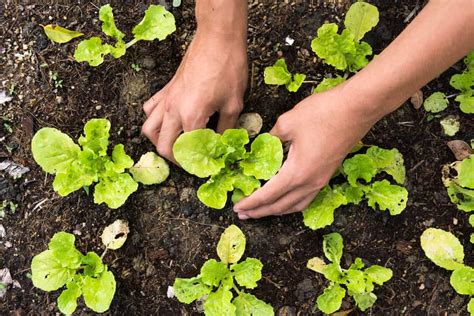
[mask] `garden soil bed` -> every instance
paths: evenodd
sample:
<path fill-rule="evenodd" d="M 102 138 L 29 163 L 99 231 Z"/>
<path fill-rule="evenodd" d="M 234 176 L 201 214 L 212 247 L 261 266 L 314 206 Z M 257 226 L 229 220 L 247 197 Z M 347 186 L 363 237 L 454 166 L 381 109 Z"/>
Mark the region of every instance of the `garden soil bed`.
<path fill-rule="evenodd" d="M 165 41 L 136 44 L 121 60 L 108 60 L 96 68 L 74 62 L 72 55 L 77 42 L 53 44 L 45 36 L 39 24 L 55 23 L 93 35 L 99 33 L 98 2 L 78 1 L 51 1 L 51 5 L 25 5 L 12 0 L 0 3 L 0 58 L 1 90 L 7 90 L 14 84 L 13 100 L 1 105 L 0 161 L 8 159 L 32 169 L 17 181 L 4 172 L 0 179 L 0 200 L 10 200 L 19 204 L 16 212 L 8 211 L 0 222 L 6 230 L 6 236 L 0 239 L 0 268 L 8 268 L 17 284 L 0 299 L 0 315 L 45 315 L 57 313 L 57 292 L 47 293 L 32 287 L 29 267 L 33 256 L 46 249 L 50 238 L 57 231 L 75 232 L 79 250 L 101 252 L 100 234 L 103 228 L 117 219 L 129 220 L 131 232 L 124 248 L 106 253 L 105 259 L 116 276 L 117 292 L 107 315 L 188 315 L 197 313 L 196 304 L 187 306 L 167 297 L 167 289 L 177 277 L 195 276 L 205 259 L 216 258 L 215 246 L 224 228 L 233 223 L 239 226 L 247 236 L 247 256 L 259 258 L 264 264 L 263 279 L 252 293 L 271 304 L 283 315 L 308 315 L 313 313 L 315 298 L 324 288 L 326 280 L 306 268 L 308 258 L 322 255 L 322 235 L 339 230 L 345 241 L 343 264 L 348 265 L 358 255 L 368 263 L 384 265 L 394 270 L 393 279 L 375 291 L 379 301 L 366 314 L 381 315 L 464 315 L 469 298 L 457 295 L 449 285 L 449 273 L 430 262 L 419 247 L 419 237 L 425 228 L 434 227 L 454 231 L 464 244 L 467 264 L 474 264 L 466 216 L 450 203 L 441 181 L 441 166 L 455 160 L 446 144 L 438 119 L 428 121 L 424 110 L 415 110 L 409 102 L 381 121 L 369 133 L 363 142 L 387 148 L 398 148 L 404 155 L 408 173 L 409 204 L 405 211 L 396 217 L 368 208 L 367 204 L 343 207 L 336 211 L 335 223 L 326 229 L 315 232 L 303 226 L 301 214 L 240 222 L 229 205 L 222 211 L 210 210 L 197 200 L 196 189 L 202 181 L 172 165 L 170 178 L 162 185 L 141 188 L 117 211 L 95 203 L 82 189 L 62 199 L 52 190 L 52 177 L 46 175 L 32 159 L 30 145 L 32 135 L 41 127 L 52 126 L 77 139 L 87 119 L 106 116 L 112 123 L 112 144 L 122 143 L 136 161 L 142 153 L 155 149 L 139 130 L 145 118 L 141 108 L 142 103 L 171 79 L 192 37 L 195 27 L 194 4 L 185 0 L 179 8 L 170 8 L 177 20 L 177 31 Z M 245 112 L 259 112 L 264 120 L 263 131 L 268 131 L 279 116 L 311 93 L 311 85 L 307 84 L 295 94 L 263 84 L 263 69 L 283 55 L 292 70 L 308 74 L 309 80 L 318 80 L 333 71 L 321 63 L 310 50 L 310 42 L 318 27 L 326 21 L 341 21 L 351 1 L 289 1 L 250 1 L 249 40 L 249 58 L 251 81 L 245 101 Z M 423 1 L 411 0 L 379 1 L 371 1 L 381 10 L 381 22 L 367 37 L 377 54 L 394 39 L 423 7 Z M 124 1 L 114 7 L 118 26 L 127 33 L 140 20 L 147 5 Z M 474 122 L 452 105 L 447 113 L 460 116 L 462 126 L 457 138 L 467 140 L 474 138 Z M 450 93 L 449 76 L 461 67 L 455 66 L 423 89 L 425 95 L 437 89 Z M 48 73 L 56 71 L 62 87 L 56 88 Z M 76 314 L 93 314 L 81 301 Z M 284 46 L 287 35 L 296 40 L 292 46 Z M 353 302 L 346 298 L 343 310 L 352 309 Z M 132 70 L 132 64 L 140 65 L 140 71 Z"/>

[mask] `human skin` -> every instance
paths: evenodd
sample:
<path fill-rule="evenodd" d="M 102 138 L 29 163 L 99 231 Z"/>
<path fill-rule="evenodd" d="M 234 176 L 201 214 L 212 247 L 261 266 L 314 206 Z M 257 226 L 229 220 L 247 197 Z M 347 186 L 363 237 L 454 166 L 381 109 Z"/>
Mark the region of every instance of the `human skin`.
<path fill-rule="evenodd" d="M 474 49 L 474 0 L 431 0 L 409 26 L 372 62 L 346 82 L 326 92 L 312 95 L 299 103 L 291 110 L 280 116 L 270 133 L 291 144 L 287 158 L 278 174 L 257 191 L 234 206 L 234 210 L 240 219 L 257 218 L 272 215 L 281 215 L 304 210 L 316 195 L 328 182 L 335 171 L 352 148 L 379 119 L 395 110 L 415 92 L 450 66 Z M 246 29 L 247 17 L 246 0 L 198 0 L 196 6 L 198 28 L 194 39 L 176 74 L 169 84 L 143 106 L 148 118 L 143 127 L 143 132 L 157 147 L 158 152 L 172 160 L 172 145 L 180 132 L 205 127 L 208 117 L 216 111 L 220 113 L 218 132 L 233 127 L 241 109 L 247 75 L 244 34 Z M 204 45 L 213 45 L 210 49 Z"/>

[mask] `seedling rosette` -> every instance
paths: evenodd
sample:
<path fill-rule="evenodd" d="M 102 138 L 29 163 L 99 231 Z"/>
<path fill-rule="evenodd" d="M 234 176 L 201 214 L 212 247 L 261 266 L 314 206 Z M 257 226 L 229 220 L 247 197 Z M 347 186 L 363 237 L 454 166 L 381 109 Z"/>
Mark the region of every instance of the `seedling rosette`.
<path fill-rule="evenodd" d="M 84 133 L 78 140 L 79 146 L 67 135 L 54 128 L 42 128 L 34 136 L 31 144 L 33 157 L 45 172 L 55 175 L 52 188 L 62 196 L 66 196 L 84 187 L 88 187 L 97 182 L 94 188 L 94 202 L 98 204 L 105 203 L 111 208 L 115 209 L 123 205 L 129 196 L 138 189 L 138 182 L 145 184 L 157 184 L 162 182 L 169 176 L 169 168 L 166 162 L 160 157 L 153 153 L 144 154 L 135 166 L 131 156 L 127 155 L 122 144 L 115 145 L 110 157 L 107 153 L 109 142 L 109 133 L 111 125 L 107 119 L 91 119 L 84 125 Z M 127 168 L 132 175 L 126 172 Z"/>
<path fill-rule="evenodd" d="M 352 204 L 360 204 L 365 198 L 369 206 L 374 209 L 378 208 L 383 211 L 388 210 L 391 215 L 398 215 L 405 209 L 408 198 L 408 191 L 402 186 L 405 182 L 406 172 L 403 157 L 397 149 L 388 150 L 375 146 L 371 146 L 365 154 L 357 154 L 352 157 L 345 160 L 340 171 L 341 175 L 348 181 L 340 184 L 329 184 L 322 189 L 308 207 L 303 212 L 304 224 L 314 230 L 320 229 L 334 223 L 334 211 L 343 205 Z M 380 174 L 386 174 L 390 176 L 396 184 L 392 184 L 388 179 L 373 181 L 374 177 Z"/>
<path fill-rule="evenodd" d="M 110 54 L 115 58 L 119 58 L 125 54 L 126 50 L 141 40 L 152 41 L 157 39 L 161 41 L 174 32 L 176 29 L 174 16 L 161 5 L 150 5 L 145 12 L 145 16 L 139 24 L 134 27 L 132 31 L 134 38 L 128 42 L 124 41 L 125 34 L 119 30 L 116 25 L 111 5 L 108 4 L 101 7 L 99 11 L 99 19 L 102 23 L 102 32 L 116 41 L 114 45 L 103 43 L 102 38 L 96 36 L 80 42 L 75 51 L 74 57 L 77 62 L 86 62 L 91 66 L 97 66 L 103 63 L 105 56 Z M 66 29 L 58 26 L 47 25 L 43 27 L 47 36 L 53 41 L 59 43 L 64 43 L 68 42 L 74 38 L 82 36 L 82 33 Z"/>
<path fill-rule="evenodd" d="M 182 303 L 189 304 L 197 300 L 202 298 L 204 302 L 204 313 L 206 316 L 239 315 L 250 315 L 273 316 L 274 312 L 272 307 L 263 301 L 239 288 L 238 286 L 248 289 L 254 289 L 262 276 L 261 272 L 263 265 L 258 259 L 252 258 L 248 258 L 243 261 L 239 262 L 242 257 L 245 250 L 246 242 L 245 236 L 237 226 L 231 225 L 224 232 L 221 237 L 217 246 L 217 253 L 220 260 L 210 259 L 205 262 L 202 267 L 198 276 L 186 279 L 177 277 L 173 285 L 173 290 L 176 297 Z"/>
<path fill-rule="evenodd" d="M 474 268 L 471 267 L 464 264 L 464 248 L 456 236 L 449 232 L 439 229 L 433 228 L 429 228 L 425 230 L 420 238 L 421 246 L 426 255 L 432 262 L 441 267 L 452 272 L 450 279 L 450 284 L 457 293 L 461 295 L 467 295 L 471 297 L 467 308 L 470 315 L 474 315 Z"/>
<path fill-rule="evenodd" d="M 199 187 L 197 194 L 199 199 L 206 205 L 212 208 L 221 209 L 225 206 L 228 193 L 233 191 L 232 200 L 235 203 L 244 197 L 249 195 L 261 186 L 260 180 L 269 180 L 280 169 L 283 158 L 283 150 L 281 140 L 267 133 L 257 136 L 250 146 L 250 153 L 244 148 L 249 142 L 249 137 L 247 131 L 243 129 L 228 129 L 221 135 L 209 129 L 201 129 L 181 134 L 176 141 L 173 147 L 173 153 L 176 160 L 184 170 L 201 178 L 210 177 L 208 181 Z"/>
<path fill-rule="evenodd" d="M 307 264 L 308 268 L 323 275 L 331 283 L 316 300 L 316 305 L 318 309 L 327 314 L 333 314 L 341 308 L 342 301 L 347 294 L 354 299 L 358 308 L 362 311 L 364 311 L 373 306 L 378 297 L 373 293 L 374 288 L 374 284 L 381 285 L 391 279 L 393 274 L 392 270 L 378 265 L 372 265 L 366 268 L 361 258 L 356 258 L 348 269 L 343 269 L 340 265 L 341 258 L 343 253 L 343 237 L 338 233 L 332 233 L 324 236 L 323 243 L 323 249 L 325 256 L 330 262 L 328 265 L 323 259 L 316 257 L 309 260 Z"/>

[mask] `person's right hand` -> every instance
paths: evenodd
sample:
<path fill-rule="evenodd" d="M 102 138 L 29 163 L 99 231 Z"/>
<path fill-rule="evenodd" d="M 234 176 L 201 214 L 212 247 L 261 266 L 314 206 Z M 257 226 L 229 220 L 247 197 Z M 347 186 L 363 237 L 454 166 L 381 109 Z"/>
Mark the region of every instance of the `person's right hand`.
<path fill-rule="evenodd" d="M 156 146 L 158 153 L 168 159 L 173 161 L 172 146 L 181 132 L 205 127 L 211 115 L 218 111 L 219 117 L 217 131 L 221 133 L 228 128 L 233 128 L 243 107 L 243 97 L 246 87 L 248 74 L 247 63 L 246 41 L 227 37 L 222 39 L 218 34 L 214 35 L 200 34 L 198 30 L 175 75 L 169 83 L 146 102 L 143 107 L 147 117 L 142 129 L 143 134 Z"/>

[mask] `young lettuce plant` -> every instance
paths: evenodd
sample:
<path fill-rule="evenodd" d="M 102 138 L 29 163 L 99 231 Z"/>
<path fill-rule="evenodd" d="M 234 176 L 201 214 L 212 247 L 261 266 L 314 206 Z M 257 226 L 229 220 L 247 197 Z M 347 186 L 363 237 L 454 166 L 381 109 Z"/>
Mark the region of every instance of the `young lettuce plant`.
<path fill-rule="evenodd" d="M 131 157 L 127 155 L 122 144 L 115 145 L 110 158 L 107 153 L 109 138 L 110 122 L 106 119 L 91 119 L 84 125 L 84 134 L 78 140 L 79 146 L 67 135 L 54 128 L 42 128 L 34 136 L 32 140 L 32 149 L 33 157 L 46 173 L 56 174 L 53 183 L 54 190 L 62 196 L 66 196 L 73 192 L 96 183 L 94 190 L 94 202 L 98 204 L 104 202 L 111 208 L 115 209 L 124 204 L 130 194 L 138 189 L 138 182 L 145 184 L 157 184 L 162 182 L 169 176 L 169 168 L 166 162 L 160 157 L 153 153 L 148 153 L 142 156 L 139 162 L 135 165 Z M 125 171 L 128 168 L 133 177 Z"/>
<path fill-rule="evenodd" d="M 116 41 L 114 45 L 103 43 L 101 37 L 94 37 L 80 42 L 75 51 L 74 55 L 76 62 L 86 62 L 91 66 L 97 66 L 103 63 L 105 55 L 111 54 L 115 58 L 119 58 L 125 54 L 127 49 L 139 41 L 143 40 L 148 41 L 152 41 L 157 39 L 161 41 L 174 32 L 176 29 L 174 16 L 161 5 L 152 5 L 145 11 L 145 15 L 141 22 L 133 28 L 132 32 L 135 36 L 132 40 L 126 43 L 124 40 L 125 34 L 117 28 L 111 6 L 108 4 L 101 7 L 99 11 L 99 19 L 102 23 L 102 32 Z M 56 26 L 46 25 L 44 28 L 46 35 L 52 40 L 59 43 L 65 43 L 84 34 Z"/>
<path fill-rule="evenodd" d="M 368 64 L 367 56 L 372 55 L 372 47 L 366 42 L 362 41 L 365 34 L 378 24 L 379 20 L 379 13 L 378 8 L 366 2 L 360 1 L 353 4 L 349 9 L 346 15 L 344 23 L 345 27 L 341 34 L 338 34 L 338 26 L 334 23 L 327 23 L 321 26 L 317 31 L 317 37 L 312 40 L 311 47 L 318 57 L 322 59 L 328 64 L 339 70 L 352 72 L 356 72 Z"/>
<path fill-rule="evenodd" d="M 354 299 L 358 308 L 362 311 L 364 311 L 373 306 L 377 299 L 377 296 L 373 292 L 375 284 L 381 285 L 391 279 L 393 274 L 391 269 L 377 265 L 373 265 L 364 269 L 365 265 L 361 258 L 356 258 L 348 269 L 343 269 L 340 264 L 341 259 L 343 252 L 343 237 L 338 233 L 331 233 L 323 237 L 323 250 L 326 257 L 331 263 L 326 264 L 323 259 L 316 257 L 309 260 L 307 264 L 308 268 L 323 275 L 331 283 L 317 299 L 316 304 L 319 310 L 327 314 L 332 314 L 339 310 L 346 293 Z"/>
<path fill-rule="evenodd" d="M 459 103 L 461 111 L 467 114 L 471 114 L 474 113 L 474 51 L 464 58 L 464 62 L 466 66 L 464 73 L 453 75 L 450 80 L 450 85 L 460 92 L 456 95 L 447 96 L 443 93 L 438 91 L 428 97 L 423 104 L 426 111 L 436 113 L 443 111 L 448 107 L 449 103 L 448 98 L 456 96 L 455 100 Z"/>
<path fill-rule="evenodd" d="M 442 173 L 442 180 L 444 185 L 447 189 L 448 195 L 451 201 L 456 205 L 458 209 L 467 212 L 474 211 L 474 153 L 467 158 L 461 161 L 457 161 L 451 164 L 443 166 Z"/>
<path fill-rule="evenodd" d="M 306 78 L 306 75 L 298 73 L 293 75 L 289 72 L 284 58 L 282 58 L 277 60 L 273 66 L 266 67 L 264 71 L 264 82 L 269 85 L 285 85 L 288 91 L 293 92 L 297 92 Z"/>
<path fill-rule="evenodd" d="M 102 261 L 102 258 L 98 256 L 95 252 L 89 252 L 84 256 L 75 246 L 75 236 L 65 232 L 58 232 L 50 239 L 48 250 L 42 252 L 34 257 L 31 264 L 32 278 L 33 285 L 38 288 L 48 292 L 57 290 L 66 286 L 57 299 L 57 304 L 60 311 L 67 315 L 73 314 L 77 307 L 77 300 L 82 294 L 86 306 L 98 313 L 102 313 L 109 309 L 110 305 L 115 293 L 116 285 L 114 275 Z"/>
<path fill-rule="evenodd" d="M 231 225 L 224 232 L 221 237 L 217 246 L 217 251 L 220 261 L 213 259 L 207 260 L 203 265 L 198 276 L 186 279 L 177 277 L 173 285 L 173 290 L 176 297 L 182 303 L 189 304 L 196 300 L 203 298 L 204 302 L 204 312 L 206 316 L 237 315 L 253 315 L 270 316 L 274 315 L 273 308 L 268 304 L 252 295 L 237 287 L 237 284 L 247 289 L 254 289 L 262 276 L 261 272 L 263 265 L 258 259 L 252 258 L 248 258 L 243 261 L 239 262 L 242 257 L 245 250 L 246 242 L 245 236 L 237 226 Z M 232 291 L 235 291 L 236 297 Z"/>
<path fill-rule="evenodd" d="M 376 146 L 371 146 L 365 154 L 357 154 L 343 162 L 341 173 L 348 181 L 341 184 L 328 185 L 323 188 L 303 213 L 304 221 L 305 225 L 314 230 L 320 229 L 333 223 L 334 219 L 334 211 L 342 205 L 353 204 L 360 204 L 365 197 L 370 208 L 376 209 L 377 204 L 380 210 L 388 210 L 391 215 L 398 215 L 405 209 L 408 197 L 408 192 L 405 187 L 401 186 L 405 181 L 406 172 L 403 157 L 400 152 L 396 149 L 389 150 L 380 148 Z M 391 176 L 397 184 L 391 184 L 389 180 L 372 181 L 374 177 L 381 173 L 385 173 Z M 360 183 L 360 178 L 366 183 Z"/>
<path fill-rule="evenodd" d="M 199 187 L 197 194 L 198 198 L 206 205 L 212 208 L 221 209 L 225 206 L 228 192 L 233 191 L 232 200 L 235 203 L 244 197 L 249 195 L 261 186 L 260 180 L 269 180 L 280 169 L 283 158 L 283 150 L 281 140 L 267 133 L 257 136 L 251 145 L 249 153 L 245 147 L 249 142 L 249 136 L 245 129 L 228 129 L 221 135 L 209 129 L 200 129 L 180 134 L 173 147 L 173 153 L 176 160 L 184 170 L 201 178 L 211 177 L 208 181 Z"/>
<path fill-rule="evenodd" d="M 426 255 L 432 262 L 441 267 L 452 272 L 450 279 L 450 284 L 459 295 L 468 295 L 471 297 L 468 305 L 468 311 L 470 315 L 474 315 L 474 268 L 468 266 L 463 263 L 464 259 L 464 248 L 457 238 L 452 233 L 439 229 L 433 228 L 429 228 L 425 230 L 420 238 L 421 246 Z"/>

